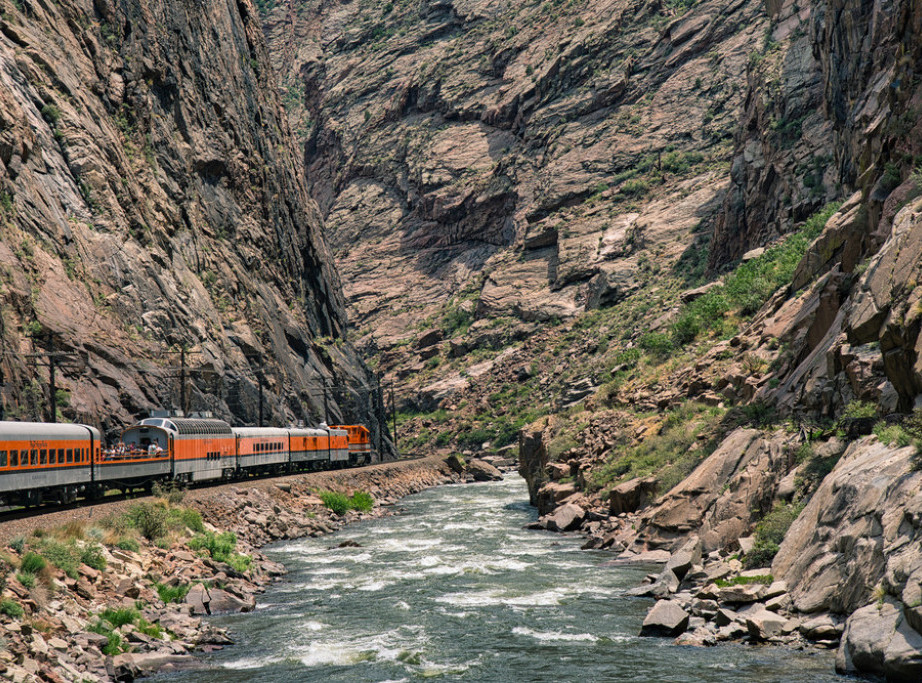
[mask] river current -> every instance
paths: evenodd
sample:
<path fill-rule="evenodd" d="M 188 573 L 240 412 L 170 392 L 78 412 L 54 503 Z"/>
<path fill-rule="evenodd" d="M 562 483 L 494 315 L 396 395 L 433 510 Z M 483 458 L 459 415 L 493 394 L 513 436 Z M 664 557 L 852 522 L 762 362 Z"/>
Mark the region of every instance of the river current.
<path fill-rule="evenodd" d="M 264 552 L 287 566 L 290 575 L 261 596 L 255 613 L 213 618 L 216 624 L 231 628 L 237 644 L 204 657 L 204 670 L 158 677 L 160 681 L 289 683 L 299 681 L 397 682 L 433 679 L 486 682 L 673 681 L 821 682 L 842 680 L 833 675 L 833 654 L 735 644 L 703 649 L 673 646 L 671 640 L 636 637 L 651 600 L 624 596 L 653 567 L 605 567 L 611 553 L 579 550 L 580 538 L 521 529 L 537 515 L 529 505 L 524 480 L 511 474 L 502 482 L 435 488 L 402 500 L 399 514 L 346 527 L 334 535 L 273 545 Z M 334 547 L 349 540 L 361 547 Z"/>

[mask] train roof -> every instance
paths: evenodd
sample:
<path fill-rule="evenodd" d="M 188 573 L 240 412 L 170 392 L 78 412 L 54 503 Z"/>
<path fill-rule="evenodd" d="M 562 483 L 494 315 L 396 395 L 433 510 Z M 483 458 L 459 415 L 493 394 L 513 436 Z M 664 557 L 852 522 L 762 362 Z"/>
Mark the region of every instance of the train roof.
<path fill-rule="evenodd" d="M 0 426 L 0 438 L 5 439 L 30 440 L 39 440 L 51 438 L 69 438 L 74 439 L 87 438 L 91 435 L 96 440 L 100 440 L 100 432 L 92 426 L 80 424 L 1 421 Z"/>
<path fill-rule="evenodd" d="M 251 437 L 282 437 L 287 438 L 289 430 L 280 428 L 254 427 L 245 427 L 241 428 L 232 428 L 233 433 L 238 436 Z"/>
<path fill-rule="evenodd" d="M 214 419 L 174 418 L 148 418 L 141 421 L 137 426 L 158 427 L 182 435 L 200 434 L 211 435 L 223 435 L 232 436 L 234 432 L 228 423 L 222 420 Z"/>
<path fill-rule="evenodd" d="M 346 432 L 337 428 L 331 428 L 329 430 L 317 428 L 293 428 L 288 430 L 292 437 L 312 437 L 332 435 L 341 435 L 346 434 Z"/>

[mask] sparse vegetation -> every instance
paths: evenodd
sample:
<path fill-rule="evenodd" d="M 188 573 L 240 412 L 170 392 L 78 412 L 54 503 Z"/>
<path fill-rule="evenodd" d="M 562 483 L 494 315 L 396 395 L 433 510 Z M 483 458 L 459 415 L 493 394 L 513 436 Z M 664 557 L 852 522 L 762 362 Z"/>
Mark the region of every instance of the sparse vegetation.
<path fill-rule="evenodd" d="M 761 256 L 742 264 L 725 277 L 724 284 L 711 289 L 702 296 L 683 307 L 672 329 L 674 341 L 680 345 L 687 344 L 704 335 L 729 336 L 737 332 L 737 320 L 751 316 L 781 287 L 789 284 L 796 268 L 811 242 L 819 235 L 828 220 L 838 208 L 839 204 L 831 204 L 810 218 L 799 231 L 788 236 L 781 242 L 767 248 Z"/>
<path fill-rule="evenodd" d="M 725 411 L 720 408 L 689 402 L 668 412 L 658 432 L 645 438 L 636 445 L 620 446 L 612 450 L 603 466 L 590 474 L 591 484 L 594 489 L 606 489 L 625 480 L 655 474 L 660 481 L 660 491 L 669 490 L 687 476 L 701 460 L 709 454 L 722 434 L 720 423 Z"/>
<path fill-rule="evenodd" d="M 792 504 L 776 504 L 772 511 L 765 515 L 756 527 L 755 534 L 756 541 L 753 550 L 744 556 L 744 566 L 749 569 L 769 566 L 777 553 L 788 529 L 803 509 L 802 505 Z"/>

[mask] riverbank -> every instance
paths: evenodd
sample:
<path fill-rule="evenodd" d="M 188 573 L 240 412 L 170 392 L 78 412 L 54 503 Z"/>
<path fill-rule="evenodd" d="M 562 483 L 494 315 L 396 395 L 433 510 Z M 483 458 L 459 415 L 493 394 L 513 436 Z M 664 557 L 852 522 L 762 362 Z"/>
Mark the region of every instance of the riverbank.
<path fill-rule="evenodd" d="M 0 535 L 7 547 L 0 554 L 3 587 L 0 604 L 0 677 L 14 681 L 125 681 L 154 672 L 196 667 L 195 651 L 212 651 L 232 642 L 227 633 L 203 620 L 204 615 L 253 610 L 259 593 L 285 573 L 285 567 L 266 558 L 257 548 L 274 541 L 327 534 L 352 522 L 390 514 L 392 505 L 403 497 L 434 486 L 474 479 L 465 471 L 455 472 L 438 455 L 416 460 L 384 463 L 359 469 L 304 474 L 239 483 L 89 507 L 0 524 Z M 346 499 L 358 493 L 371 495 L 373 507 L 335 514 L 317 495 L 318 490 L 338 492 Z"/>

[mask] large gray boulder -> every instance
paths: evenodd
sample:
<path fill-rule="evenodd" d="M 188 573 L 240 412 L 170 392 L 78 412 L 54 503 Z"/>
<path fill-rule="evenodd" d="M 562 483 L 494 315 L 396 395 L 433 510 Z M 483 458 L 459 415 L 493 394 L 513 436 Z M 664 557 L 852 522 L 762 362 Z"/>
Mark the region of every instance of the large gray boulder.
<path fill-rule="evenodd" d="M 659 487 L 658 479 L 652 477 L 632 479 L 613 488 L 609 495 L 609 512 L 613 515 L 624 513 L 634 512 L 645 505 L 655 497 Z"/>
<path fill-rule="evenodd" d="M 666 570 L 671 570 L 680 581 L 682 580 L 693 566 L 700 563 L 702 558 L 702 544 L 699 538 L 696 536 L 691 538 L 677 551 L 672 556 L 666 565 Z"/>
<path fill-rule="evenodd" d="M 765 436 L 758 430 L 741 428 L 734 431 L 689 476 L 641 513 L 640 538 L 652 545 L 662 546 L 691 533 L 699 535 L 705 552 L 734 546 L 739 537 L 748 535 L 756 522 L 772 507 L 778 485 L 792 465 L 792 436 L 781 431 Z"/>
<path fill-rule="evenodd" d="M 836 658 L 836 671 L 843 674 L 872 674 L 885 676 L 888 682 L 901 683 L 917 682 L 922 680 L 922 636 L 909 626 L 904 617 L 901 603 L 888 598 L 882 603 L 869 605 L 854 612 L 848 620 Z"/>
<path fill-rule="evenodd" d="M 585 518 L 585 510 L 581 507 L 572 503 L 568 503 L 559 507 L 552 513 L 543 518 L 546 528 L 551 531 L 557 531 L 562 532 L 575 530 L 579 528 Z"/>
<path fill-rule="evenodd" d="M 482 460 L 471 458 L 467 464 L 467 470 L 473 477 L 475 481 L 498 481 L 503 479 L 502 473 L 494 466 Z"/>
<path fill-rule="evenodd" d="M 883 585 L 889 594 L 899 597 L 910 584 L 909 578 L 922 564 L 922 473 L 914 469 L 915 448 L 894 449 L 878 441 L 876 437 L 867 437 L 850 444 L 833 470 L 824 480 L 788 531 L 772 566 L 771 574 L 787 582 L 795 609 L 805 613 L 827 612 L 847 614 L 871 602 L 873 587 Z"/>
<path fill-rule="evenodd" d="M 674 637 L 684 632 L 688 626 L 690 616 L 676 600 L 658 600 L 646 617 L 642 625 L 640 636 L 667 637 Z"/>

